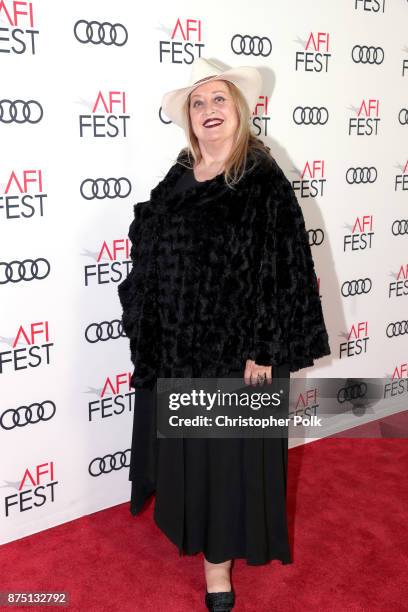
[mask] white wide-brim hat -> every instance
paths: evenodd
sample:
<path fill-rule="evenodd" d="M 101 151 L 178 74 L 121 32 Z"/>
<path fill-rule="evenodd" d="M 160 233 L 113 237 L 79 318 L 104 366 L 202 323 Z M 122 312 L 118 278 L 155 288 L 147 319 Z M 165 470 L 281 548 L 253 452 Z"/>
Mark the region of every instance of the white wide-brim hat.
<path fill-rule="evenodd" d="M 186 99 L 190 93 L 204 82 L 221 79 L 229 81 L 238 87 L 246 100 L 251 113 L 255 106 L 261 93 L 262 85 L 262 78 L 260 73 L 256 68 L 248 66 L 244 66 L 228 69 L 221 67 L 216 61 L 207 59 L 200 57 L 193 62 L 190 78 L 190 85 L 170 91 L 164 94 L 161 105 L 164 113 L 170 120 L 184 129 L 186 129 L 185 120 L 183 113 L 183 106 Z"/>

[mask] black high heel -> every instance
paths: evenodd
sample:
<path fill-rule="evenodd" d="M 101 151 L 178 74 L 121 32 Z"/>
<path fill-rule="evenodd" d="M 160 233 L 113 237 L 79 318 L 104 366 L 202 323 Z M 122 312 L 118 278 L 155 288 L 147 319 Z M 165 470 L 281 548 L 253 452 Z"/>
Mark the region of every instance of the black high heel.
<path fill-rule="evenodd" d="M 234 607 L 235 601 L 235 594 L 232 588 L 231 591 L 223 592 L 210 592 L 206 591 L 205 598 L 205 603 L 207 607 L 210 612 L 228 612 Z"/>

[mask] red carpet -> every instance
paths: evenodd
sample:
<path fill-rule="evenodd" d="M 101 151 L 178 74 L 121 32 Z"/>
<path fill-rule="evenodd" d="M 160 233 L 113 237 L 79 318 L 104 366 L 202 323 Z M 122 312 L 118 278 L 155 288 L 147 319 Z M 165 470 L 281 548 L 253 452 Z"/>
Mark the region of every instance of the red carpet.
<path fill-rule="evenodd" d="M 283 566 L 276 560 L 265 566 L 250 567 L 242 560 L 234 561 L 233 580 L 237 598 L 235 610 L 260 612 L 281 611 L 399 611 L 408 610 L 408 455 L 407 440 L 396 439 L 325 439 L 292 449 L 289 453 L 289 482 L 288 507 L 294 564 Z M 162 611 L 193 612 L 206 609 L 203 604 L 204 583 L 202 554 L 179 558 L 177 548 L 165 537 L 152 520 L 153 500 L 141 516 L 133 517 L 125 504 L 85 517 L 2 546 L 0 550 L 1 589 L 69 591 L 72 604 L 67 608 L 46 607 L 47 610 L 66 609 L 88 612 L 111 611 Z M 20 610 L 32 610 L 37 608 L 20 606 Z"/>

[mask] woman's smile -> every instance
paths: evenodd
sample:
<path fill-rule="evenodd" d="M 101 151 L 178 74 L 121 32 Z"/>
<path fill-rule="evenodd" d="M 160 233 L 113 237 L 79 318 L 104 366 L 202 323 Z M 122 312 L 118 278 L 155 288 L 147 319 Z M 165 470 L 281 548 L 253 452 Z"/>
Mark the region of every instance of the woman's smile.
<path fill-rule="evenodd" d="M 224 122 L 224 120 L 220 118 L 209 118 L 204 121 L 203 126 L 207 128 L 211 128 L 216 127 L 220 125 Z"/>

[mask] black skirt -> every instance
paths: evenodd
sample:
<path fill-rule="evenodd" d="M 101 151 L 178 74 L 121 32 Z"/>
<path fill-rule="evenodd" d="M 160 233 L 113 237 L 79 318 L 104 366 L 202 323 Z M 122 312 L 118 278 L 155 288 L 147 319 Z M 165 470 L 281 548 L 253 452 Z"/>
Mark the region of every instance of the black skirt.
<path fill-rule="evenodd" d="M 129 479 L 132 481 L 131 512 L 136 515 L 141 508 L 140 500 L 155 492 L 154 520 L 163 533 L 179 548 L 179 554 L 193 555 L 201 551 L 209 562 L 218 563 L 235 558 L 245 559 L 249 565 L 260 565 L 277 558 L 284 564 L 292 562 L 288 538 L 286 506 L 286 491 L 288 456 L 288 436 L 273 438 L 188 438 L 182 439 L 156 438 L 154 445 L 147 443 L 145 424 L 156 409 L 154 390 L 145 390 L 140 394 L 136 389 L 135 416 L 133 431 Z M 273 366 L 273 378 L 285 378 L 289 389 L 290 375 L 288 365 Z M 149 435 L 156 437 L 154 420 L 150 420 Z M 228 377 L 241 378 L 244 371 L 231 371 Z M 288 414 L 288 391 L 285 395 L 286 405 L 280 408 Z M 142 430 L 145 437 L 141 439 Z"/>

